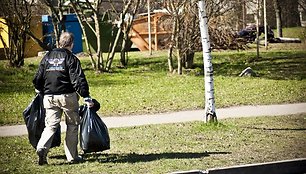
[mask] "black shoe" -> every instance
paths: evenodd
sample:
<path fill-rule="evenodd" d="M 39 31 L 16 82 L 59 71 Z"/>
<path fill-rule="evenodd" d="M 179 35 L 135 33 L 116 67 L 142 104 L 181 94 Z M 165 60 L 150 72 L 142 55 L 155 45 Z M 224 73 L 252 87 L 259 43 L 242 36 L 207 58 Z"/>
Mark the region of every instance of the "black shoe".
<path fill-rule="evenodd" d="M 37 154 L 39 157 L 39 159 L 38 164 L 41 165 L 48 164 L 47 161 L 47 153 L 46 149 L 42 148 L 37 150 Z"/>
<path fill-rule="evenodd" d="M 79 156 L 74 159 L 67 162 L 73 164 L 79 163 L 83 163 L 85 160 L 80 156 Z"/>

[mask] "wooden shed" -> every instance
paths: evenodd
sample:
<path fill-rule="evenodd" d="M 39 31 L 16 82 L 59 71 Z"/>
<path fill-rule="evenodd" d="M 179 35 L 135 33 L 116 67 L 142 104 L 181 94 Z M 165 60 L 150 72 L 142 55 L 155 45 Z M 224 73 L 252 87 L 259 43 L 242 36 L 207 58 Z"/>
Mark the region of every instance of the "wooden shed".
<path fill-rule="evenodd" d="M 155 12 L 157 13 L 153 13 L 150 15 L 151 27 L 150 25 L 151 31 L 151 49 L 154 50 L 158 50 L 166 48 L 171 34 L 171 27 L 172 23 L 170 17 L 171 16 L 166 13 L 162 12 Z M 140 51 L 144 51 L 149 50 L 149 37 L 148 22 L 148 18 L 147 14 L 142 14 L 144 15 L 139 15 L 133 22 L 130 33 L 129 32 L 130 39 L 133 43 Z"/>

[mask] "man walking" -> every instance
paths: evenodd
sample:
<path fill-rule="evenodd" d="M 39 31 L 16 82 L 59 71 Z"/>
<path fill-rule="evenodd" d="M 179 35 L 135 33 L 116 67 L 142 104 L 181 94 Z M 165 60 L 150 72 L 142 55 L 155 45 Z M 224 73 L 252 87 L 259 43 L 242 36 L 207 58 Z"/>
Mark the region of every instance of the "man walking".
<path fill-rule="evenodd" d="M 34 78 L 33 83 L 37 90 L 44 94 L 43 104 L 46 110 L 45 127 L 37 146 L 36 151 L 39 158 L 38 164 L 41 165 L 47 164 L 47 154 L 52 142 L 55 133 L 61 121 L 62 114 L 64 113 L 67 127 L 66 136 L 64 144 L 65 154 L 68 162 L 79 162 L 83 159 L 78 155 L 78 151 L 77 147 L 78 143 L 78 128 L 80 121 L 80 117 L 78 113 L 79 103 L 78 104 L 79 95 L 84 98 L 85 103 L 90 107 L 92 107 L 93 103 L 90 97 L 88 84 L 79 60 L 72 52 L 74 37 L 72 33 L 67 32 L 63 32 L 60 37 L 59 43 L 59 47 L 47 53 L 41 61 L 39 68 Z"/>

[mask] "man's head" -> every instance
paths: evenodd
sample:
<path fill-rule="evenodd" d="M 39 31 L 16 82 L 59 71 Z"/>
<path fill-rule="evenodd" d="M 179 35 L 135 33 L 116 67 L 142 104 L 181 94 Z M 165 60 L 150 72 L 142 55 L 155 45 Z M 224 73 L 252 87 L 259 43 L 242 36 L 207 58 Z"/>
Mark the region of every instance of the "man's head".
<path fill-rule="evenodd" d="M 70 49 L 71 50 L 73 46 L 74 39 L 74 35 L 72 33 L 68 32 L 63 32 L 60 37 L 59 43 L 59 47 L 62 48 Z"/>

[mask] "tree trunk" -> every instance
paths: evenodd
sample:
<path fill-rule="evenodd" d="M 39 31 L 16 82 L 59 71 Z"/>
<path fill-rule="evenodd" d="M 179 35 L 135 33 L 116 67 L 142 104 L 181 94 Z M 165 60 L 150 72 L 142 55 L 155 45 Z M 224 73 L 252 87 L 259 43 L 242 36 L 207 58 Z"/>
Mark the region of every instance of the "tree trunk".
<path fill-rule="evenodd" d="M 196 27 L 196 22 L 197 20 L 196 15 L 193 15 L 191 18 L 192 23 L 187 23 L 190 25 L 185 26 L 185 39 L 184 39 L 186 47 L 185 45 L 184 47 L 185 51 L 184 52 L 184 67 L 188 69 L 192 68 L 194 63 L 194 55 L 195 51 L 194 44 L 194 33 L 196 33 L 195 29 L 197 26 Z M 191 29 L 188 28 L 190 27 Z M 190 18 L 189 16 L 188 18 Z"/>
<path fill-rule="evenodd" d="M 97 12 L 95 13 L 94 14 L 95 30 L 96 32 L 95 33 L 97 41 L 97 53 L 96 51 L 97 59 L 97 69 L 95 70 L 99 71 L 103 71 L 103 59 L 102 55 L 103 57 L 101 50 L 101 44 L 100 29 L 99 18 L 97 13 L 99 13 Z M 98 10 L 98 7 L 97 8 Z"/>
<path fill-rule="evenodd" d="M 120 37 L 121 33 L 123 30 L 124 19 L 127 13 L 131 6 L 133 1 L 131 0 L 129 0 L 124 3 L 124 9 L 123 9 L 119 19 L 120 19 L 120 23 L 118 29 L 118 31 L 116 37 L 112 46 L 112 50 L 111 51 L 108 55 L 106 66 L 106 71 L 109 71 L 111 68 L 112 63 L 114 58 L 115 52 L 115 48 L 117 47 Z"/>
<path fill-rule="evenodd" d="M 171 43 L 168 51 L 168 64 L 169 72 L 172 73 L 173 71 L 173 57 L 172 59 L 173 51 L 173 46 Z"/>
<path fill-rule="evenodd" d="M 171 35 L 169 48 L 168 55 L 168 64 L 169 72 L 172 73 L 173 71 L 173 52 L 175 40 L 176 30 L 177 25 L 176 20 L 173 20 L 172 28 L 172 32 Z"/>
<path fill-rule="evenodd" d="M 185 55 L 186 62 L 185 63 L 185 67 L 188 69 L 192 68 L 194 63 L 194 51 L 190 50 L 186 52 Z"/>
<path fill-rule="evenodd" d="M 176 49 L 177 61 L 178 75 L 182 75 L 183 65 L 182 57 L 181 56 L 180 49 Z"/>
<path fill-rule="evenodd" d="M 121 27 L 119 27 L 117 33 L 116 37 L 115 38 L 114 43 L 113 43 L 111 52 L 107 55 L 109 55 L 107 59 L 106 67 L 106 71 L 109 71 L 111 68 L 111 64 L 112 66 L 113 59 L 115 55 L 115 50 L 120 38 L 121 32 Z M 121 22 L 123 22 L 122 20 Z M 122 25 L 121 23 L 120 25 Z"/>
<path fill-rule="evenodd" d="M 179 76 L 180 75 L 182 74 L 183 64 L 183 62 L 181 54 L 180 36 L 178 33 L 180 32 L 180 24 L 181 26 L 179 19 L 178 20 L 179 16 L 176 16 L 178 17 L 174 20 L 177 20 L 176 25 L 177 25 L 176 28 L 175 42 L 176 48 L 177 64 L 177 68 Z"/>
<path fill-rule="evenodd" d="M 89 45 L 88 38 L 87 33 L 86 35 L 85 26 L 87 24 L 79 20 L 79 23 L 82 25 L 80 25 L 82 30 L 85 43 L 86 48 L 86 52 L 89 54 L 91 62 L 93 69 L 97 70 L 97 66 L 91 50 Z"/>
<path fill-rule="evenodd" d="M 104 68 L 102 67 L 101 69 L 101 63 L 97 63 L 98 61 L 101 62 L 100 57 L 97 56 L 100 54 L 96 54 L 94 55 L 91 49 L 88 41 L 88 36 L 85 27 L 86 26 L 93 32 L 96 37 L 97 37 L 96 30 L 97 26 L 96 24 L 93 28 L 91 25 L 86 19 L 85 13 L 80 5 L 77 1 L 72 0 L 70 1 L 73 9 L 76 14 L 81 27 L 83 36 L 84 38 L 86 49 L 86 51 L 89 55 L 93 69 L 98 72 L 102 70 Z M 86 4 L 90 6 L 93 12 L 96 12 L 89 2 L 89 4 Z M 98 39 L 99 38 L 97 38 L 96 42 L 98 46 Z M 99 16 L 94 16 L 94 18 L 99 18 Z M 100 21 L 97 19 L 93 22 L 96 23 L 96 21 Z M 103 63 L 103 59 L 102 57 L 102 61 Z"/>
<path fill-rule="evenodd" d="M 132 26 L 134 17 L 138 9 L 140 4 L 140 0 L 137 0 L 133 6 L 132 15 L 131 13 L 127 21 L 124 26 L 123 33 L 123 40 L 121 50 L 121 54 L 120 58 L 121 66 L 126 67 L 128 62 L 126 55 L 127 44 L 129 40 L 129 33 Z"/>
<path fill-rule="evenodd" d="M 198 4 L 199 10 L 200 26 L 202 43 L 203 55 L 204 69 L 205 75 L 204 73 L 205 85 L 205 112 L 206 122 L 217 122 L 217 118 L 215 110 L 214 88 L 213 75 L 213 70 L 211 52 L 209 37 L 208 28 L 208 22 L 206 13 L 205 4 L 204 0 L 200 0 Z"/>
<path fill-rule="evenodd" d="M 131 24 L 131 22 L 129 18 L 125 25 L 125 28 L 123 30 L 123 38 L 121 46 L 120 55 L 120 63 L 122 67 L 126 67 L 127 66 L 126 51 L 126 46 L 128 41 L 128 37 L 129 27 Z"/>
<path fill-rule="evenodd" d="M 275 10 L 276 20 L 277 29 L 278 37 L 283 37 L 282 28 L 282 23 L 281 12 L 281 8 L 279 4 L 279 0 L 273 0 L 273 5 Z"/>
<path fill-rule="evenodd" d="M 124 33 L 122 44 L 120 54 L 120 63 L 122 67 L 126 67 L 127 66 L 126 51 L 127 39 L 124 37 L 128 37 L 126 35 L 126 33 Z"/>
<path fill-rule="evenodd" d="M 282 15 L 282 26 L 289 27 L 296 27 L 301 26 L 301 24 L 299 12 L 298 5 L 299 7 L 299 0 L 279 0 L 280 3 L 282 7 L 287 7 L 281 9 Z"/>
<path fill-rule="evenodd" d="M 242 29 L 243 27 L 243 4 L 242 0 L 238 0 L 236 7 L 236 15 L 237 19 L 236 24 L 236 30 L 238 31 Z"/>

